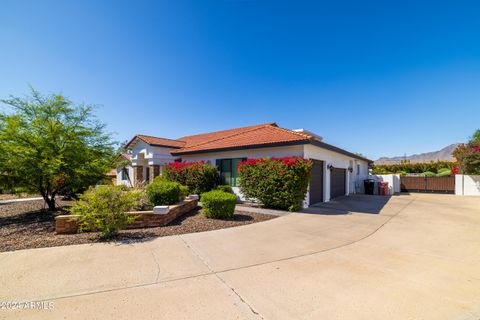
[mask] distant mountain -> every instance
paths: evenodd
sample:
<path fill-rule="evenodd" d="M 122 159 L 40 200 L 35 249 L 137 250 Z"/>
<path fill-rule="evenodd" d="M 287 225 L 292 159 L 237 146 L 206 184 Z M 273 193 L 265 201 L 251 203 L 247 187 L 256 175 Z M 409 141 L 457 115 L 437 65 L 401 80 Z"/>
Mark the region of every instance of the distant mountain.
<path fill-rule="evenodd" d="M 403 160 L 408 160 L 411 162 L 425 162 L 441 160 L 447 161 L 454 160 L 452 154 L 453 150 L 460 144 L 456 143 L 448 146 L 438 151 L 429 152 L 425 153 L 410 155 L 411 156 L 382 157 L 376 160 L 374 164 L 383 164 L 398 163 Z"/>

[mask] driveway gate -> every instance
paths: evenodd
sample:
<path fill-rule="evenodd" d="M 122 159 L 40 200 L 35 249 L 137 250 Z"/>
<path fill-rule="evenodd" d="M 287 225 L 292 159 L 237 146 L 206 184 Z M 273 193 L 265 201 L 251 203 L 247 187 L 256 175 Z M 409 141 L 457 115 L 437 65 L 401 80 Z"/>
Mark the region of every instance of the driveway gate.
<path fill-rule="evenodd" d="M 444 193 L 455 193 L 455 176 L 451 176 L 437 177 L 411 176 L 401 176 L 400 180 L 402 192 L 421 192 Z"/>

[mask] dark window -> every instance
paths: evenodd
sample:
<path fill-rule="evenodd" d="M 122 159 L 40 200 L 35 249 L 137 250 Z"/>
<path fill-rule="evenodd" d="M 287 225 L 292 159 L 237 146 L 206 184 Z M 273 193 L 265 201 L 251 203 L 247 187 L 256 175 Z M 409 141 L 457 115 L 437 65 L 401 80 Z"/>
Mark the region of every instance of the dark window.
<path fill-rule="evenodd" d="M 121 179 L 124 181 L 128 180 L 128 171 L 127 173 L 128 168 L 122 168 L 121 175 Z"/>
<path fill-rule="evenodd" d="M 149 182 L 150 174 L 150 167 L 146 167 L 145 170 L 146 168 L 145 173 L 145 181 L 148 182 Z"/>
<path fill-rule="evenodd" d="M 361 165 L 357 164 L 357 175 L 360 175 L 360 166 Z"/>
<path fill-rule="evenodd" d="M 238 164 L 242 161 L 246 160 L 246 158 L 235 158 L 231 159 L 219 159 L 215 162 L 220 173 L 221 183 L 236 187 L 238 184 Z"/>

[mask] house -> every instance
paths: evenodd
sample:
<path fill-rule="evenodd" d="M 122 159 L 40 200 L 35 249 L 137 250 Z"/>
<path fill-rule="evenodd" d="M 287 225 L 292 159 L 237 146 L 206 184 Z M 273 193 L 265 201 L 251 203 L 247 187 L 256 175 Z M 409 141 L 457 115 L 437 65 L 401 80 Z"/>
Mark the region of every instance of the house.
<path fill-rule="evenodd" d="M 217 166 L 223 183 L 231 185 L 234 191 L 241 197 L 237 182 L 237 164 L 247 158 L 281 157 L 298 156 L 313 160 L 312 175 L 304 206 L 320 202 L 326 202 L 336 197 L 349 194 L 363 192 L 363 180 L 367 178 L 371 160 L 364 157 L 324 142 L 322 137 L 304 129 L 292 130 L 279 127 L 276 123 L 262 124 L 183 137 L 176 139 L 169 139 L 138 134 L 131 139 L 125 146 L 131 153 L 122 156 L 130 161 L 130 165 L 117 168 L 117 184 L 136 185 L 146 184 L 161 173 L 166 164 L 176 161 L 181 162 L 204 161 Z"/>
<path fill-rule="evenodd" d="M 122 152 L 117 157 L 116 161 L 118 164 L 116 171 L 116 185 L 124 185 L 128 187 L 133 187 L 134 185 L 133 174 L 134 170 L 132 166 L 131 157 L 130 153 Z"/>

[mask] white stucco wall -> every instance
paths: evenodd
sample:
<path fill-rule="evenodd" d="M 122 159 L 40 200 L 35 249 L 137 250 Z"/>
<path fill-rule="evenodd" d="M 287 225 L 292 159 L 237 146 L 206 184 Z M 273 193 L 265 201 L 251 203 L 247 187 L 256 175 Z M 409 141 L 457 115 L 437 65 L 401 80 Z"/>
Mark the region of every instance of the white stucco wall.
<path fill-rule="evenodd" d="M 375 180 L 374 194 L 378 194 L 378 182 L 383 181 L 388 183 L 389 190 L 389 194 L 392 195 L 395 193 L 399 193 L 400 191 L 400 175 L 398 174 L 387 174 L 385 175 L 370 175 L 369 178 Z"/>
<path fill-rule="evenodd" d="M 336 168 L 348 169 L 350 167 L 354 168 L 352 173 L 347 170 L 346 187 L 346 195 L 358 192 L 363 194 L 363 180 L 368 178 L 368 163 L 365 161 L 357 159 L 338 153 L 312 145 L 308 144 L 304 146 L 304 157 L 307 159 L 314 159 L 324 161 L 324 169 L 323 167 L 324 179 L 323 198 L 326 203 L 330 200 L 330 170 L 326 169 L 329 164 Z M 305 206 L 309 203 L 308 192 L 304 206 Z M 357 169 L 357 163 L 359 166 L 359 172 Z"/>
<path fill-rule="evenodd" d="M 132 187 L 131 183 L 132 182 L 127 179 L 128 180 L 122 180 L 122 167 L 118 167 L 116 171 L 117 171 L 116 178 L 116 185 L 125 185 L 129 187 Z M 128 174 L 131 180 L 133 181 L 133 169 L 131 166 L 127 166 L 126 169 L 128 170 Z"/>
<path fill-rule="evenodd" d="M 144 166 L 153 165 L 159 165 L 166 164 L 173 161 L 179 157 L 172 156 L 170 152 L 175 149 L 164 147 L 151 146 L 146 143 L 140 140 L 131 150 L 132 158 L 132 166 L 140 165 Z"/>
<path fill-rule="evenodd" d="M 455 177 L 455 195 L 476 196 L 480 196 L 480 175 L 466 175 L 457 174 Z"/>

